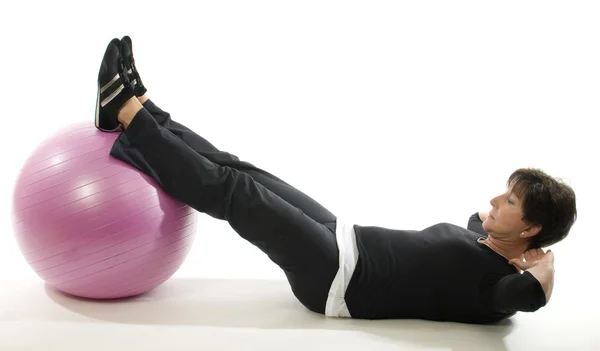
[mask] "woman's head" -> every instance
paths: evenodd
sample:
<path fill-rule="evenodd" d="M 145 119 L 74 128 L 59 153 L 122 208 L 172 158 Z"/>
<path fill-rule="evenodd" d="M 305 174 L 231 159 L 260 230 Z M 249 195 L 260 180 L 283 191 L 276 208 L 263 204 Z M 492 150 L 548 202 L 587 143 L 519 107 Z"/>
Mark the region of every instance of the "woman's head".
<path fill-rule="evenodd" d="M 576 197 L 572 188 L 560 180 L 552 177 L 541 170 L 529 168 L 521 168 L 512 173 L 507 182 L 507 192 L 497 196 L 490 201 L 492 208 L 488 217 L 483 224 L 484 229 L 494 238 L 499 238 L 519 240 L 529 240 L 528 249 L 548 247 L 564 239 L 568 234 L 577 217 Z"/>

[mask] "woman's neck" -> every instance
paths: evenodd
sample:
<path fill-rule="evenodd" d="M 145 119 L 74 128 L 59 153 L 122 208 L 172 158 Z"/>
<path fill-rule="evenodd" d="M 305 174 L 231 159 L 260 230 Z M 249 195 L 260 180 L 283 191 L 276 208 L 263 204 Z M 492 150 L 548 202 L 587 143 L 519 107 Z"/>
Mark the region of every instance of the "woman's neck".
<path fill-rule="evenodd" d="M 488 235 L 486 239 L 480 241 L 485 244 L 492 249 L 492 250 L 506 258 L 508 260 L 515 259 L 521 259 L 523 254 L 526 250 L 527 246 L 527 242 L 520 242 L 501 240 Z"/>

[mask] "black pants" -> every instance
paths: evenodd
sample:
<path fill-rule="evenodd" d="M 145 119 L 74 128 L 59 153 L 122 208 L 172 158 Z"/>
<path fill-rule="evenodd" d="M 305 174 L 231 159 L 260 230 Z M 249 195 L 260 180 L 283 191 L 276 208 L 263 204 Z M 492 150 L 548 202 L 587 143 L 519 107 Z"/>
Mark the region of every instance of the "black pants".
<path fill-rule="evenodd" d="M 119 136 L 111 151 L 111 155 L 135 167 L 155 180 L 169 195 L 199 211 L 221 220 L 226 220 L 239 235 L 260 249 L 283 270 L 297 299 L 308 309 L 317 313 L 324 313 L 329 288 L 338 268 L 338 249 L 335 236 L 336 217 L 313 199 L 275 176 L 247 162 L 241 161 L 234 155 L 219 150 L 209 142 L 186 127 L 172 120 L 169 114 L 158 108 L 152 101 L 148 100 L 134 118 L 128 129 Z"/>

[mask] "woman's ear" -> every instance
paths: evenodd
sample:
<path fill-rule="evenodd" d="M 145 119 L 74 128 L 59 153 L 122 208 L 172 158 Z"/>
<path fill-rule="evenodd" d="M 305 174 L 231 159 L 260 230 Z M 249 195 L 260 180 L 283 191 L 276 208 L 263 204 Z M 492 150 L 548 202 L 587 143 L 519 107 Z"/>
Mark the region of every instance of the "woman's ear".
<path fill-rule="evenodd" d="M 530 238 L 536 235 L 541 231 L 542 227 L 541 225 L 536 225 L 528 228 L 521 232 L 520 237 L 523 238 Z"/>

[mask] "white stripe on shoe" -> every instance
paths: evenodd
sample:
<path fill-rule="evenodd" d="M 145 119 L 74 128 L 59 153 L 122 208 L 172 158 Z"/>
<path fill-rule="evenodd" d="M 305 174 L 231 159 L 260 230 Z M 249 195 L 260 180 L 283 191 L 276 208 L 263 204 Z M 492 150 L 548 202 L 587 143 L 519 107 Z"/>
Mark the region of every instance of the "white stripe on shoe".
<path fill-rule="evenodd" d="M 112 86 L 118 79 L 119 81 L 119 74 L 117 73 L 114 78 L 103 86 L 102 86 L 100 90 L 100 94 L 101 94 L 106 90 Z"/>
<path fill-rule="evenodd" d="M 124 89 L 124 85 L 122 83 L 116 90 L 101 102 L 101 106 L 103 107 L 107 105 L 109 103 Z"/>
<path fill-rule="evenodd" d="M 96 101 L 95 120 L 95 124 L 98 128 L 99 124 L 99 120 L 100 106 L 100 91 L 99 93 L 100 87 L 98 83 L 98 92 Z"/>

